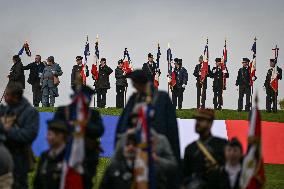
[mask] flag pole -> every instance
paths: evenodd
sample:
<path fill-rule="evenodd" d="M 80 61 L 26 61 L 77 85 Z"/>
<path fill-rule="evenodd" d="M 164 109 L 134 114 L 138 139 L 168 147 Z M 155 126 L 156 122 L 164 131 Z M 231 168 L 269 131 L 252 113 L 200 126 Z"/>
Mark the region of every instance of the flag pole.
<path fill-rule="evenodd" d="M 170 92 L 170 83 L 168 81 L 168 95 Z M 168 73 L 170 69 L 170 60 L 168 60 Z M 168 43 L 168 50 L 170 47 L 170 43 Z M 170 75 L 167 77 L 172 77 Z M 167 54 L 167 56 L 168 56 L 168 55 Z"/>

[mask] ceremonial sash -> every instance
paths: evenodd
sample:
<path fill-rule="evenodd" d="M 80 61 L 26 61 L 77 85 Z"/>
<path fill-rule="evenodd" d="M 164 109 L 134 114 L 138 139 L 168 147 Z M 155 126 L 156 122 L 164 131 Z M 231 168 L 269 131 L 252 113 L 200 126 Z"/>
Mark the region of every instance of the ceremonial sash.
<path fill-rule="evenodd" d="M 199 149 L 206 158 L 213 166 L 217 166 L 218 164 L 218 163 L 211 153 L 210 153 L 204 144 L 199 140 L 197 141 L 197 145 Z"/>

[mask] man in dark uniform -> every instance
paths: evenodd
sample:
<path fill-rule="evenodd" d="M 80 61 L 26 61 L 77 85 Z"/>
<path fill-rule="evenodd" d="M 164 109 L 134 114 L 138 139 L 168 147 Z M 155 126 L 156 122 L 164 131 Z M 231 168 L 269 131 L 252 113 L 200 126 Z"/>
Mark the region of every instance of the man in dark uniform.
<path fill-rule="evenodd" d="M 48 125 L 47 140 L 49 145 L 49 149 L 41 154 L 34 180 L 34 189 L 45 189 L 60 188 L 61 176 L 63 168 L 63 162 L 65 154 L 65 148 L 69 131 L 67 123 L 61 120 L 48 120 Z"/>
<path fill-rule="evenodd" d="M 208 64 L 208 71 L 203 82 L 201 80 L 201 73 L 203 61 L 203 57 L 202 54 L 199 58 L 199 64 L 196 65 L 193 75 L 196 77 L 197 97 L 197 109 L 201 108 L 204 109 L 205 107 L 206 96 L 207 82 L 207 77 L 210 77 L 211 73 L 210 67 Z"/>
<path fill-rule="evenodd" d="M 154 91 L 153 98 L 153 104 L 155 112 L 153 120 L 153 127 L 157 132 L 166 136 L 170 143 L 175 156 L 178 163 L 180 160 L 180 152 L 179 137 L 176 116 L 175 109 L 167 92 L 161 91 Z M 137 103 L 144 102 L 146 99 L 146 90 L 150 87 L 147 85 L 152 84 L 148 79 L 144 71 L 140 70 L 136 70 L 126 76 L 131 79 L 134 87 L 136 91 L 129 99 L 124 110 L 121 115 L 118 122 L 116 132 L 116 142 L 121 134 L 125 133 L 128 128 L 132 126 L 129 125 L 129 119 L 132 114 L 133 109 Z"/>
<path fill-rule="evenodd" d="M 211 134 L 211 128 L 215 117 L 214 114 L 214 110 L 208 109 L 199 109 L 195 115 L 196 123 L 195 129 L 199 136 L 198 140 L 188 145 L 185 150 L 184 159 L 184 177 L 189 179 L 189 184 L 194 183 L 198 183 L 198 185 L 203 185 L 208 186 L 204 188 L 216 188 L 215 180 L 217 179 L 215 175 L 218 167 L 224 164 L 224 148 L 227 142 L 227 140 L 216 137 Z"/>
<path fill-rule="evenodd" d="M 99 154 L 101 150 L 99 142 L 99 138 L 103 135 L 104 131 L 104 126 L 99 112 L 94 109 L 90 108 L 88 109 L 89 119 L 87 120 L 87 124 L 85 132 L 85 158 L 83 163 L 84 173 L 83 177 L 84 179 L 84 189 L 92 189 L 93 184 L 92 180 L 96 173 L 96 167 L 98 163 Z M 74 105 L 72 102 L 70 105 L 58 108 L 55 114 L 54 119 L 59 119 L 69 123 L 70 119 L 71 119 L 69 113 L 74 109 Z M 84 85 L 80 86 L 81 85 L 76 85 L 76 87 L 72 89 L 75 90 L 75 94 L 81 91 L 86 97 L 87 101 L 87 105 L 89 106 L 94 92 L 90 87 Z"/>
<path fill-rule="evenodd" d="M 223 92 L 224 82 L 224 78 L 229 78 L 229 74 L 226 66 L 224 70 L 222 70 L 221 63 L 221 58 L 217 58 L 215 59 L 216 65 L 214 68 L 213 66 L 211 78 L 213 78 L 213 89 L 214 95 L 213 102 L 215 111 L 216 110 L 221 110 L 223 105 Z"/>
<path fill-rule="evenodd" d="M 127 80 L 125 76 L 126 74 L 123 70 L 123 61 L 119 59 L 117 68 L 115 69 L 116 87 L 116 107 L 119 108 L 124 108 L 125 92 L 128 85 Z"/>
<path fill-rule="evenodd" d="M 109 67 L 106 64 L 106 59 L 104 58 L 102 58 L 100 62 L 99 69 L 99 73 L 98 80 L 96 84 L 97 98 L 97 104 L 99 108 L 105 108 L 106 104 L 106 98 L 107 90 L 110 89 L 109 75 L 114 71 Z"/>
<path fill-rule="evenodd" d="M 272 110 L 276 113 L 277 111 L 277 100 L 278 92 L 278 88 L 277 86 L 277 90 L 274 90 L 271 85 L 271 83 L 275 78 L 275 81 L 281 80 L 282 78 L 282 69 L 277 66 L 276 65 L 275 59 L 270 59 L 270 68 L 267 73 L 266 78 L 264 85 L 264 86 L 266 90 L 266 108 L 267 112 L 271 112 L 271 105 L 273 104 Z"/>
<path fill-rule="evenodd" d="M 150 52 L 148 55 L 148 62 L 144 63 L 142 69 L 146 75 L 147 79 L 153 83 L 154 81 L 156 70 L 156 63 L 154 61 L 153 56 Z"/>
<path fill-rule="evenodd" d="M 33 103 L 34 107 L 39 107 L 39 103 L 41 102 L 42 98 L 42 93 L 40 84 L 40 80 L 42 75 L 42 73 L 45 67 L 44 63 L 41 62 L 41 57 L 40 55 L 36 55 L 35 57 L 35 61 L 31 63 L 26 66 L 23 66 L 24 70 L 30 70 L 30 72 L 29 77 L 27 82 L 32 85 L 33 99 Z"/>
<path fill-rule="evenodd" d="M 243 107 L 243 100 L 245 94 L 246 96 L 246 100 L 245 111 L 250 111 L 251 104 L 250 100 L 251 94 L 250 77 L 250 73 L 249 64 L 250 60 L 247 58 L 243 58 L 242 65 L 243 63 L 243 67 L 239 69 L 237 78 L 236 82 L 236 86 L 239 86 L 239 92 L 238 107 L 238 111 L 242 111 Z"/>
<path fill-rule="evenodd" d="M 20 83 L 23 89 L 25 89 L 25 77 L 24 72 L 23 65 L 21 61 L 21 59 L 19 55 L 14 55 L 12 59 L 13 59 L 13 65 L 8 76 L 9 80 L 8 84 L 13 83 Z"/>
<path fill-rule="evenodd" d="M 77 55 L 76 60 L 77 65 L 74 65 L 72 69 L 71 78 L 71 87 L 74 87 L 76 85 L 75 82 L 77 79 L 77 77 L 81 78 L 81 85 L 86 83 L 83 83 L 82 72 L 81 74 L 82 70 L 82 69 L 84 65 L 82 63 L 83 58 L 82 56 L 78 56 Z M 88 67 L 89 66 L 85 65 L 85 76 L 87 77 L 89 76 L 89 72 Z"/>
<path fill-rule="evenodd" d="M 174 60 L 175 64 L 174 72 L 176 77 L 176 85 L 173 87 L 172 92 L 172 98 L 173 104 L 176 109 L 177 105 L 177 100 L 178 102 L 178 109 L 182 109 L 183 98 L 183 94 L 185 90 L 185 88 L 187 84 L 188 79 L 188 75 L 187 71 L 182 65 L 182 59 L 175 58 Z"/>

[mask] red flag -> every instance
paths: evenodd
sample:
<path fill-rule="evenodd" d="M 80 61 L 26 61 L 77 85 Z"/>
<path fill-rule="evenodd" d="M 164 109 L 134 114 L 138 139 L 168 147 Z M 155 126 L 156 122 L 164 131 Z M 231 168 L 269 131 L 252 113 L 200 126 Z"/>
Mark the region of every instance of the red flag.
<path fill-rule="evenodd" d="M 92 67 L 91 72 L 94 79 L 96 82 L 98 79 L 99 73 L 98 72 L 97 65 L 93 64 Z"/>
<path fill-rule="evenodd" d="M 241 188 L 248 189 L 261 189 L 264 185 L 265 180 L 264 165 L 261 147 L 262 147 L 261 142 L 261 134 L 262 136 L 261 127 L 261 121 L 260 110 L 259 112 L 258 107 L 257 105 L 252 109 L 251 114 L 248 138 L 248 148 L 247 153 L 244 158 L 243 163 L 242 171 L 240 179 L 240 184 Z M 256 98 L 256 104 L 257 102 L 257 96 Z"/>
<path fill-rule="evenodd" d="M 273 69 L 270 83 L 271 86 L 275 93 L 276 92 L 278 91 L 278 78 L 277 67 L 276 65 Z"/>
<path fill-rule="evenodd" d="M 86 85 L 86 77 L 85 70 L 85 66 L 83 63 L 82 68 L 82 69 L 80 73 L 81 77 L 82 77 L 83 85 Z"/>
<path fill-rule="evenodd" d="M 204 51 L 203 61 L 201 65 L 201 72 L 200 81 L 203 83 L 208 73 L 208 68 L 209 54 L 208 43 L 208 39 L 207 37 L 207 41 Z"/>

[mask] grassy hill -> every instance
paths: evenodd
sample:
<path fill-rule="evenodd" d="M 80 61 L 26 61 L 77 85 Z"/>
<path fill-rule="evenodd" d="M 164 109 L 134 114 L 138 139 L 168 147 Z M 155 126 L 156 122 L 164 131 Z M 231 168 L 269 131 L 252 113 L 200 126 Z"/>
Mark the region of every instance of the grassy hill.
<path fill-rule="evenodd" d="M 266 164 L 265 167 L 267 181 L 266 182 L 266 189 L 284 189 L 284 165 L 278 165 Z M 216 111 L 216 119 L 221 120 L 248 120 L 248 112 L 238 112 L 234 110 L 223 110 L 221 111 Z M 97 189 L 100 181 L 103 176 L 104 172 L 106 168 L 110 162 L 110 158 L 100 158 L 99 164 L 97 170 L 97 175 L 94 179 L 95 184 L 95 189 Z M 262 121 L 280 122 L 284 123 L 284 111 L 280 110 L 277 114 L 269 113 L 265 111 L 261 111 Z M 187 109 L 183 110 L 177 110 L 177 118 L 188 119 L 192 118 L 196 110 L 197 109 Z M 111 108 L 104 109 L 98 109 L 102 115 L 120 115 L 122 111 L 121 109 Z M 44 112 L 54 112 L 57 108 L 38 108 L 39 111 Z M 33 175 L 32 173 L 29 180 L 32 180 Z"/>

